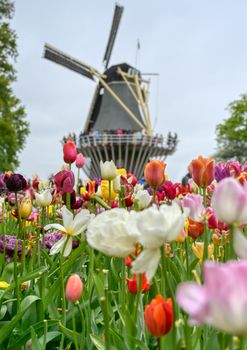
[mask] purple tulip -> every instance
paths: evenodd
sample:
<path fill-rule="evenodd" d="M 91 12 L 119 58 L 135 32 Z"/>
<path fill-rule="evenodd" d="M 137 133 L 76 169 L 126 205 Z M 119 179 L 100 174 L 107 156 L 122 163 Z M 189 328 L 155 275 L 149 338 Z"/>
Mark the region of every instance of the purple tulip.
<path fill-rule="evenodd" d="M 227 177 L 228 177 L 232 176 L 230 174 L 230 170 L 228 166 L 225 166 L 227 165 L 221 162 L 218 162 L 215 167 L 215 178 L 217 182 L 219 182 L 223 179 Z"/>
<path fill-rule="evenodd" d="M 20 174 L 11 174 L 11 175 L 7 177 L 6 182 L 6 187 L 7 187 L 9 191 L 14 192 L 18 192 L 25 189 L 27 185 L 27 183 L 23 176 Z"/>
<path fill-rule="evenodd" d="M 242 223 L 247 221 L 247 184 L 242 185 L 235 179 L 231 177 L 224 179 L 218 183 L 213 194 L 211 203 L 214 211 L 218 220 L 222 221 L 228 224 L 237 223 Z"/>
<path fill-rule="evenodd" d="M 207 324 L 226 332 L 236 335 L 247 335 L 247 261 L 229 261 L 225 264 L 212 262 L 207 261 L 204 265 L 204 284 L 201 286 L 193 282 L 188 282 L 182 283 L 177 287 L 176 298 L 178 303 L 190 316 L 190 324 Z"/>

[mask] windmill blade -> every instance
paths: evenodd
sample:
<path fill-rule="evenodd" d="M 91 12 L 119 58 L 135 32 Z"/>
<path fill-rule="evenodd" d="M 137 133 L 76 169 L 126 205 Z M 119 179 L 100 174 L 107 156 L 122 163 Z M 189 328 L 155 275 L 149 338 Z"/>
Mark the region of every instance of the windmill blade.
<path fill-rule="evenodd" d="M 76 72 L 89 78 L 90 79 L 94 80 L 93 76 L 92 71 L 96 71 L 96 70 L 80 61 L 61 51 L 55 48 L 48 44 L 45 44 L 43 57 Z"/>
<path fill-rule="evenodd" d="M 116 3 L 111 29 L 106 48 L 104 56 L 103 61 L 105 68 L 108 68 L 108 66 L 110 59 L 113 47 L 116 37 L 120 22 L 124 7 L 117 4 Z"/>

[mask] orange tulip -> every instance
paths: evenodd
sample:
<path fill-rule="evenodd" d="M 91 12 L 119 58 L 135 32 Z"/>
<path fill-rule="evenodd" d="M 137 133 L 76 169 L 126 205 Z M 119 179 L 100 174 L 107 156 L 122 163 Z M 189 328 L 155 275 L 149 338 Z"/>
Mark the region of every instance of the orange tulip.
<path fill-rule="evenodd" d="M 189 169 L 192 177 L 194 181 L 199 187 L 206 188 L 214 180 L 215 172 L 215 167 L 214 160 L 211 158 L 204 158 L 200 156 L 196 159 L 192 160 L 192 161 L 189 166 Z"/>
<path fill-rule="evenodd" d="M 75 302 L 79 300 L 82 294 L 83 288 L 83 284 L 79 275 L 75 274 L 69 277 L 66 286 L 66 298 L 68 301 Z"/>
<path fill-rule="evenodd" d="M 189 219 L 188 230 L 188 236 L 192 237 L 194 239 L 198 238 L 202 233 L 203 235 L 204 229 L 204 224 L 200 222 L 193 221 L 192 219 Z"/>
<path fill-rule="evenodd" d="M 162 185 L 165 180 L 165 171 L 166 163 L 162 162 L 164 161 L 156 160 L 152 160 L 146 164 L 144 171 L 144 177 L 146 181 L 150 187 L 157 188 Z"/>
<path fill-rule="evenodd" d="M 171 330 L 173 323 L 174 318 L 173 313 L 173 307 L 171 297 L 166 301 L 161 295 L 157 295 L 156 298 L 151 301 L 151 303 L 146 306 L 144 314 L 144 318 L 146 326 L 149 332 L 154 336 L 159 337 L 167 334 Z"/>

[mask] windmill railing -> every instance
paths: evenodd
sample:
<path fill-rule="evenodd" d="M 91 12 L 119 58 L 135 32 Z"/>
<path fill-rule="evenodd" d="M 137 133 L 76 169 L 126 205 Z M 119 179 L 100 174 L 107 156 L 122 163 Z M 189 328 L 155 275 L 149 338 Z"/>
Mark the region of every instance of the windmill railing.
<path fill-rule="evenodd" d="M 88 134 L 80 135 L 79 141 L 81 147 L 87 147 L 103 145 L 103 146 L 112 145 L 126 144 L 131 145 L 139 145 L 157 148 L 166 148 L 169 152 L 174 152 L 178 141 L 177 138 L 177 134 L 173 135 L 169 132 L 166 138 L 162 135 L 156 135 L 152 136 L 144 135 L 141 133 L 123 134 L 94 132 L 94 134 Z"/>

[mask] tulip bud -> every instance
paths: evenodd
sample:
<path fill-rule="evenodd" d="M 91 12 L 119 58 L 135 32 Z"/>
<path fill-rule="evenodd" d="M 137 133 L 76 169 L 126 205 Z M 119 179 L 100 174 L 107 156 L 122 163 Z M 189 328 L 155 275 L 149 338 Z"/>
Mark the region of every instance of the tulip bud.
<path fill-rule="evenodd" d="M 211 158 L 204 158 L 200 156 L 196 159 L 192 160 L 192 161 L 189 166 L 189 169 L 194 182 L 200 187 L 205 188 L 209 185 L 211 184 L 214 179 L 215 173 L 215 167 L 214 160 Z"/>
<path fill-rule="evenodd" d="M 134 275 L 133 279 L 126 278 L 128 289 L 130 293 L 135 294 L 136 294 L 138 290 L 138 287 L 137 278 L 135 274 Z M 150 285 L 147 280 L 145 273 L 143 274 L 138 277 L 142 279 L 141 282 L 142 286 L 141 287 L 142 292 L 146 292 L 150 289 Z"/>
<path fill-rule="evenodd" d="M 151 301 L 151 303 L 146 306 L 144 314 L 144 318 L 146 326 L 149 332 L 154 336 L 159 337 L 167 334 L 171 330 L 173 323 L 174 316 L 173 315 L 173 309 L 171 297 L 166 301 L 161 295 L 157 295 L 156 298 Z"/>
<path fill-rule="evenodd" d="M 109 161 L 104 162 L 100 161 L 100 165 L 101 175 L 102 179 L 107 180 L 113 180 L 117 175 L 117 170 L 115 165 L 113 161 L 111 159 L 110 163 Z"/>
<path fill-rule="evenodd" d="M 156 160 L 152 160 L 146 164 L 144 171 L 144 177 L 149 186 L 153 188 L 157 188 L 162 185 L 165 180 L 165 173 L 164 173 L 166 165 L 163 161 Z"/>
<path fill-rule="evenodd" d="M 66 299 L 69 301 L 73 302 L 73 303 L 79 300 L 82 294 L 83 290 L 83 284 L 79 275 L 78 274 L 74 274 L 69 277 L 66 286 Z"/>
<path fill-rule="evenodd" d="M 68 139 L 66 143 L 64 144 L 63 149 L 64 159 L 65 163 L 71 164 L 72 163 L 76 160 L 77 155 L 76 146 L 74 142 L 72 140 Z"/>
<path fill-rule="evenodd" d="M 82 153 L 78 153 L 76 157 L 76 163 L 75 163 L 77 168 L 79 169 L 83 167 L 85 162 L 84 155 L 83 157 Z"/>
<path fill-rule="evenodd" d="M 30 197 L 28 196 L 27 196 L 22 199 L 19 209 L 20 215 L 23 219 L 27 219 L 30 215 L 32 211 L 32 202 Z"/>

